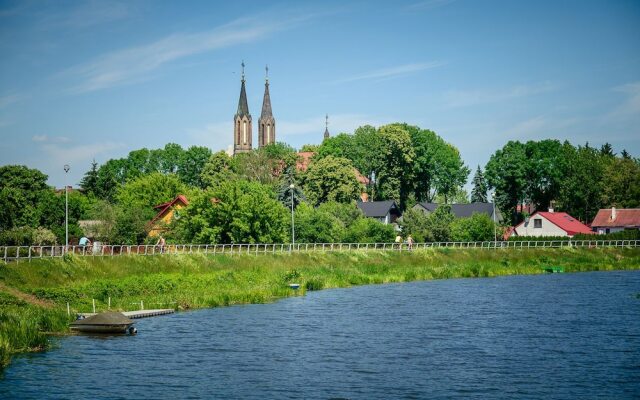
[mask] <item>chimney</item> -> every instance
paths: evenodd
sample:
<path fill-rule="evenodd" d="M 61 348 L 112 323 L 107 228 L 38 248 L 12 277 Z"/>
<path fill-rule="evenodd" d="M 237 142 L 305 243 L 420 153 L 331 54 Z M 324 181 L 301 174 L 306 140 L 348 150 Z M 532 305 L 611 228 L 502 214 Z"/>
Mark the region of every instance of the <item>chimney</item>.
<path fill-rule="evenodd" d="M 555 203 L 554 201 L 550 201 L 549 208 L 548 206 L 548 211 L 549 213 L 553 213 L 554 211 L 554 203 Z"/>
<path fill-rule="evenodd" d="M 553 213 L 554 211 L 553 207 L 551 205 L 548 209 L 549 214 L 550 213 Z"/>
<path fill-rule="evenodd" d="M 611 221 L 615 221 L 615 220 L 617 216 L 616 208 L 614 207 L 612 207 L 611 210 Z"/>

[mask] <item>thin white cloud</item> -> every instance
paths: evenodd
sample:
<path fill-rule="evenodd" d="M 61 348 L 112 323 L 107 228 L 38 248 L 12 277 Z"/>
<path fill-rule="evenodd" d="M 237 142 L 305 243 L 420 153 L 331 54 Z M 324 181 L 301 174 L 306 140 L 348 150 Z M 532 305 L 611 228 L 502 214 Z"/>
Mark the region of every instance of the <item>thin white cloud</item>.
<path fill-rule="evenodd" d="M 41 145 L 41 149 L 46 156 L 50 165 L 79 164 L 85 163 L 90 160 L 97 158 L 102 154 L 108 153 L 114 150 L 124 147 L 123 143 L 110 142 L 88 143 L 73 145 L 54 143 L 45 143 Z"/>
<path fill-rule="evenodd" d="M 80 77 L 81 82 L 70 91 L 74 93 L 88 92 L 146 80 L 150 78 L 150 74 L 166 64 L 183 58 L 232 46 L 260 40 L 276 32 L 292 28 L 301 22 L 314 17 L 314 15 L 307 14 L 286 18 L 260 18 L 256 17 L 239 19 L 210 31 L 195 33 L 176 33 L 149 44 L 108 53 L 88 63 L 71 68 L 62 75 L 72 77 Z"/>
<path fill-rule="evenodd" d="M 461 107 L 498 102 L 550 92 L 557 89 L 557 85 L 547 82 L 536 85 L 521 85 L 505 89 L 489 90 L 475 90 L 459 91 L 455 90 L 446 92 L 444 96 L 446 105 L 450 107 Z"/>
<path fill-rule="evenodd" d="M 47 29 L 60 27 L 81 28 L 86 28 L 127 18 L 131 15 L 131 2 L 89 0 L 89 1 L 74 3 L 74 7 L 59 13 L 48 13 L 43 15 L 42 19 L 38 24 L 40 28 Z"/>
<path fill-rule="evenodd" d="M 33 142 L 48 143 L 66 143 L 71 141 L 70 138 L 63 136 L 55 136 L 51 137 L 47 135 L 35 135 L 31 138 Z"/>
<path fill-rule="evenodd" d="M 417 63 L 413 63 L 396 66 L 377 70 L 368 72 L 358 75 L 338 80 L 334 82 L 336 84 L 356 81 L 361 80 L 367 80 L 374 79 L 381 80 L 394 78 L 414 73 L 425 70 L 439 67 L 445 65 L 445 62 L 435 61 L 429 61 L 431 62 Z"/>
<path fill-rule="evenodd" d="M 16 103 L 22 100 L 26 96 L 15 93 L 11 93 L 3 96 L 0 96 L 0 108 L 3 108 L 15 103 Z"/>
<path fill-rule="evenodd" d="M 623 102 L 614 109 L 608 116 L 611 117 L 617 117 L 632 116 L 636 117 L 640 116 L 640 82 L 635 82 L 615 87 L 613 90 L 627 95 Z"/>

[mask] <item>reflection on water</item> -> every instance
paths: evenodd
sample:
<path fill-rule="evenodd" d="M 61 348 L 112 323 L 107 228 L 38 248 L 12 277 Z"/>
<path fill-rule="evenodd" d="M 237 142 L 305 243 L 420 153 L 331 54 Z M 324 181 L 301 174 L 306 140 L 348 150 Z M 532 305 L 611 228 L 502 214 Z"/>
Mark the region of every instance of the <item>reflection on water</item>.
<path fill-rule="evenodd" d="M 138 335 L 76 336 L 57 339 L 58 348 L 50 352 L 17 357 L 0 380 L 0 398 L 332 398 L 422 398 L 445 397 L 484 398 L 638 398 L 640 394 L 640 298 L 640 272 L 609 272 L 434 281 L 363 287 L 309 293 L 306 297 L 286 299 L 273 304 L 242 306 L 194 311 L 137 321 Z"/>

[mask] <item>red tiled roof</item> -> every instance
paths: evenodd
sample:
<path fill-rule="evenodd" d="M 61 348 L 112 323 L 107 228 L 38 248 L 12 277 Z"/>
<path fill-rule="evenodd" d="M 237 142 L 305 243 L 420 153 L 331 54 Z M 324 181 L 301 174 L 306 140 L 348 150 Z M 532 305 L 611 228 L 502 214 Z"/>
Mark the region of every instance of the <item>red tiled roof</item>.
<path fill-rule="evenodd" d="M 586 234 L 594 234 L 594 232 L 587 226 L 582 223 L 578 220 L 566 213 L 562 212 L 536 212 L 545 218 L 562 229 L 567 232 L 568 235 L 572 236 L 579 233 Z"/>
<path fill-rule="evenodd" d="M 149 223 L 150 226 L 156 221 L 162 217 L 167 211 L 179 201 L 183 203 L 184 206 L 188 206 L 189 203 L 187 199 L 184 195 L 180 194 L 171 201 L 157 205 L 152 208 L 160 210 L 156 215 Z"/>
<path fill-rule="evenodd" d="M 616 209 L 616 218 L 612 221 L 612 209 L 600 209 L 591 224 L 594 227 L 619 227 L 636 228 L 640 227 L 640 209 Z"/>

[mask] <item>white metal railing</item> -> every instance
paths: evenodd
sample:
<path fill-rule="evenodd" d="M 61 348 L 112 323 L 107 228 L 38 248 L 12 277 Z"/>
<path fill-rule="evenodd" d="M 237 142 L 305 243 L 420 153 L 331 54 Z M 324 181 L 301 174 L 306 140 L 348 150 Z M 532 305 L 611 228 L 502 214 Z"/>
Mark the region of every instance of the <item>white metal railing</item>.
<path fill-rule="evenodd" d="M 395 243 L 304 243 L 288 244 L 284 243 L 274 244 L 172 244 L 163 246 L 147 245 L 102 245 L 80 246 L 44 246 L 0 246 L 0 260 L 9 261 L 29 260 L 41 258 L 63 257 L 65 253 L 88 257 L 110 257 L 122 255 L 139 255 L 150 256 L 184 254 L 231 255 L 251 254 L 256 255 L 264 254 L 345 251 L 407 251 L 432 248 L 498 249 L 543 248 L 553 248 L 576 247 L 586 248 L 609 247 L 640 247 L 640 240 L 570 240 L 566 241 L 552 240 L 551 241 L 461 242 L 440 242 L 416 243 L 411 246 L 405 243 L 401 244 Z"/>

